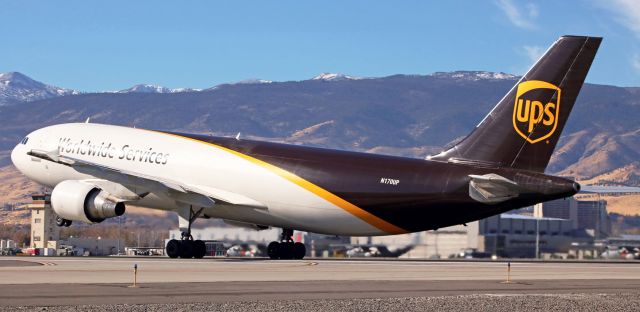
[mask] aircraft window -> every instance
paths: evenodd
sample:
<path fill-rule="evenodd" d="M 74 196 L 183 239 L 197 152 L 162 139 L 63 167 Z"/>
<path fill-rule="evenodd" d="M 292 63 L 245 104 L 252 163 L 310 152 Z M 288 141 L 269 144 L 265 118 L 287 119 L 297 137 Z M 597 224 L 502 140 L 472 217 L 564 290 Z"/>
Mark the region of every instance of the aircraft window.
<path fill-rule="evenodd" d="M 25 145 L 28 141 L 28 139 L 30 138 L 26 137 L 21 141 L 21 144 Z"/>

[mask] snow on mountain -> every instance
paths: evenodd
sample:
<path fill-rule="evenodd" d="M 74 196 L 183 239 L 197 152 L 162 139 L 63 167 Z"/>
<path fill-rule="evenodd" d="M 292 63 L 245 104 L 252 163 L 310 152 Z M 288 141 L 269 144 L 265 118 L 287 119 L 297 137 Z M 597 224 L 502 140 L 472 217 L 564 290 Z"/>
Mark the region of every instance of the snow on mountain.
<path fill-rule="evenodd" d="M 195 92 L 200 91 L 199 89 L 185 88 L 178 88 L 174 89 L 168 88 L 162 86 L 146 84 L 139 84 L 129 88 L 117 91 L 114 93 L 170 93 L 191 92 Z"/>
<path fill-rule="evenodd" d="M 233 83 L 229 83 L 232 84 L 268 84 L 274 82 L 270 80 L 256 79 L 247 79 L 245 80 L 240 81 Z"/>
<path fill-rule="evenodd" d="M 350 76 L 338 73 L 322 73 L 312 78 L 311 80 L 330 81 L 355 80 L 359 80 L 364 78 L 358 77 Z"/>
<path fill-rule="evenodd" d="M 517 79 L 520 77 L 515 75 L 499 72 L 475 71 L 456 71 L 452 72 L 436 72 L 428 76 L 439 78 L 447 78 L 461 80 L 469 80 L 473 81 L 484 80 L 512 80 Z"/>
<path fill-rule="evenodd" d="M 17 72 L 8 72 L 6 73 L 0 73 L 0 106 L 9 105 L 26 102 L 67 95 L 79 94 L 79 91 L 61 88 L 49 85 L 36 81 L 21 73 Z"/>
<path fill-rule="evenodd" d="M 209 91 L 213 91 L 225 86 L 240 85 L 264 84 L 270 84 L 274 82 L 270 80 L 256 79 L 245 79 L 247 80 L 236 81 L 238 82 L 223 83 L 204 90 Z"/>

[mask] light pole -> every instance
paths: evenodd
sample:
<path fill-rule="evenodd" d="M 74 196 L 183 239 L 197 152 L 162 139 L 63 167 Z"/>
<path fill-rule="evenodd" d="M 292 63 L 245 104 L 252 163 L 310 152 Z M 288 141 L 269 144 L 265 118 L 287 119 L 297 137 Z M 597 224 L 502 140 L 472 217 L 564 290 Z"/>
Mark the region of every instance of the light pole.
<path fill-rule="evenodd" d="M 535 258 L 538 259 L 539 257 L 539 225 L 540 217 L 536 217 L 536 233 L 535 250 Z"/>
<path fill-rule="evenodd" d="M 120 253 L 120 249 L 121 231 L 121 216 L 118 216 L 118 229 L 117 246 L 117 254 L 119 257 Z"/>

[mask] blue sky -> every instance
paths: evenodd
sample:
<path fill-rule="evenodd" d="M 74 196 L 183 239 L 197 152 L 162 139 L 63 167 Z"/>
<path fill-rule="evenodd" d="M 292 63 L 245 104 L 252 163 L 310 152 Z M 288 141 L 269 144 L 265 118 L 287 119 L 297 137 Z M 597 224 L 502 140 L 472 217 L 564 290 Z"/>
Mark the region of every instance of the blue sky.
<path fill-rule="evenodd" d="M 250 79 L 282 81 L 307 79 L 323 72 L 337 72 L 357 76 L 375 77 L 396 74 L 428 74 L 436 71 L 483 70 L 522 74 L 557 37 L 563 34 L 603 36 L 604 40 L 588 78 L 588 82 L 626 86 L 640 86 L 640 6 L 633 0 L 518 1 L 513 0 L 465 1 L 137 1 L 54 1 L 0 0 L 0 72 L 20 71 L 37 80 L 58 86 L 86 91 L 119 90 L 142 82 L 173 87 L 207 88 L 221 83 Z"/>

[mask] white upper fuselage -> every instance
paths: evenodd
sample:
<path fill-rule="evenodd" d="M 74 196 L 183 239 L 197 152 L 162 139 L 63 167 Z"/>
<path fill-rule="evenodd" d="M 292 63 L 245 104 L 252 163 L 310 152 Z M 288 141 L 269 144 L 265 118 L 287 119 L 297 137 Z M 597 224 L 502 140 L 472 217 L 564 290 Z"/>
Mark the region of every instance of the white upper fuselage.
<path fill-rule="evenodd" d="M 59 183 L 66 180 L 88 180 L 105 179 L 80 172 L 72 167 L 27 155 L 32 150 L 52 152 L 102 166 L 149 177 L 156 177 L 162 181 L 171 181 L 200 190 L 206 193 L 229 194 L 231 199 L 236 194 L 246 200 L 262 204 L 263 208 L 257 208 L 253 205 L 234 205 L 219 203 L 205 208 L 203 215 L 253 224 L 304 230 L 322 233 L 353 235 L 381 235 L 386 233 L 321 197 L 257 163 L 221 147 L 161 132 L 117 126 L 86 123 L 53 125 L 28 134 L 26 144 L 20 143 L 14 149 L 11 156 L 14 165 L 29 178 L 52 189 Z M 177 210 L 186 206 L 170 193 L 153 191 L 139 200 L 127 204 L 166 210 Z"/>

